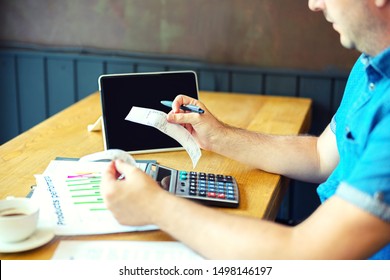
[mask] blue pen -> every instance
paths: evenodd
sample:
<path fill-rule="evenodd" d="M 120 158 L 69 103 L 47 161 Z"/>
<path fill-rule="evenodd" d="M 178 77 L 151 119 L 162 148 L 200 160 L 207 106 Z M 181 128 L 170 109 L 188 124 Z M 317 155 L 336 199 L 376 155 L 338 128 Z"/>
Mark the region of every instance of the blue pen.
<path fill-rule="evenodd" d="M 201 114 L 205 113 L 204 112 L 204 110 L 200 108 L 199 107 L 194 105 L 189 104 L 187 105 L 181 105 L 180 109 L 181 108 L 183 110 L 189 111 Z M 173 101 L 166 101 L 164 100 L 160 103 L 168 107 L 172 108 Z"/>

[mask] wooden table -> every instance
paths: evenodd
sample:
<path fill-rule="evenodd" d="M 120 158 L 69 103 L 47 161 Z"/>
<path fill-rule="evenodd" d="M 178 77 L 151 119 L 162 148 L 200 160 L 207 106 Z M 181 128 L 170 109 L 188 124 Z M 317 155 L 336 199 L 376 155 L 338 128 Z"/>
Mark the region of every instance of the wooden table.
<path fill-rule="evenodd" d="M 51 160 L 59 156 L 64 157 L 77 157 L 103 150 L 103 141 L 101 132 L 87 132 L 87 126 L 95 122 L 101 114 L 100 100 L 99 93 L 95 93 L 55 115 L 6 143 L 0 146 L 0 200 L 10 196 L 26 196 L 31 186 L 35 184 L 34 174 L 38 174 L 43 172 Z M 200 98 L 215 116 L 224 122 L 239 127 L 266 133 L 292 135 L 307 132 L 310 125 L 311 115 L 311 99 L 224 93 L 200 92 Z M 281 176 L 264 172 L 211 152 L 202 151 L 202 156 L 195 170 L 213 173 L 229 174 L 236 178 L 240 189 L 240 205 L 238 209 L 222 209 L 217 211 L 227 211 L 242 215 L 268 219 L 275 218 L 288 183 L 287 179 Z M 156 240 L 163 241 L 173 239 L 162 231 L 151 231 L 89 236 L 57 236 L 49 243 L 39 248 L 29 251 L 20 253 L 0 254 L 0 259 L 50 259 L 61 240 Z M 177 169 L 192 170 L 192 163 L 185 151 L 133 155 L 136 159 L 153 159 L 166 166 Z"/>

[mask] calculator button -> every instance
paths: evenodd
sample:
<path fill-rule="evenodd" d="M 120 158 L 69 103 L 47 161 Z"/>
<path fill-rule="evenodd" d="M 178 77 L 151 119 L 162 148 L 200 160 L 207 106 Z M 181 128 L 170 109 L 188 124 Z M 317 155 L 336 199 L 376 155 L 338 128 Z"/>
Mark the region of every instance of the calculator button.
<path fill-rule="evenodd" d="M 227 195 L 227 199 L 230 200 L 235 200 L 235 196 L 233 195 Z"/>
<path fill-rule="evenodd" d="M 224 181 L 224 176 L 222 175 L 216 175 L 217 182 L 218 181 Z"/>
<path fill-rule="evenodd" d="M 233 180 L 232 176 L 225 176 L 226 181 L 230 183 L 234 182 L 233 181 Z"/>
<path fill-rule="evenodd" d="M 202 172 L 188 171 L 179 171 L 178 178 L 178 187 L 177 192 L 188 193 L 189 196 L 196 197 L 203 199 L 207 204 L 214 205 L 224 205 L 223 199 L 224 200 L 230 205 L 235 206 L 238 199 L 238 192 L 236 192 L 237 188 L 234 178 L 231 176 L 227 176 L 220 174 L 206 173 Z"/>
<path fill-rule="evenodd" d="M 206 197 L 206 191 L 199 191 L 199 196 Z"/>
<path fill-rule="evenodd" d="M 218 193 L 217 196 L 217 198 L 224 199 L 225 199 L 225 194 L 223 193 Z"/>
<path fill-rule="evenodd" d="M 215 198 L 216 197 L 216 193 L 214 192 L 208 192 L 207 195 L 209 197 Z"/>
<path fill-rule="evenodd" d="M 217 191 L 219 193 L 225 193 L 225 190 L 220 188 L 218 188 Z"/>

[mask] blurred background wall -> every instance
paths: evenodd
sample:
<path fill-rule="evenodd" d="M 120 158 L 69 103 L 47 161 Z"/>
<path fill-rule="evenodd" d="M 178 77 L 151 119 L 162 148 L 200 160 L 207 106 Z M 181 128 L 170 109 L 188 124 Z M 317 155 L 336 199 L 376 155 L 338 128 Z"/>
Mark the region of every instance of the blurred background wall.
<path fill-rule="evenodd" d="M 339 36 L 326 21 L 321 13 L 314 13 L 308 9 L 307 0 L 81 0 L 0 0 L 0 42 L 30 43 L 49 46 L 93 47 L 103 49 L 137 52 L 181 55 L 215 63 L 283 68 L 292 68 L 316 70 L 348 70 L 358 55 L 354 52 L 343 49 L 339 43 Z"/>

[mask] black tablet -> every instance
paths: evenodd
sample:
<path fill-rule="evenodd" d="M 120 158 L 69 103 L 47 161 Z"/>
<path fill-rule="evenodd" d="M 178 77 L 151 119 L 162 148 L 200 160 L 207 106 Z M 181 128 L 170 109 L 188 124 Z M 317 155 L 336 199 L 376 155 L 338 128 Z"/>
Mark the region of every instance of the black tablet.
<path fill-rule="evenodd" d="M 182 94 L 198 99 L 198 86 L 196 73 L 192 71 L 169 71 L 165 72 L 140 73 L 122 74 L 112 74 L 100 76 L 98 81 L 101 98 L 103 125 L 104 149 L 120 149 L 132 153 L 139 153 L 165 151 L 179 150 L 184 149 L 177 141 L 153 127 L 143 125 L 125 120 L 125 118 L 133 106 L 142 107 L 163 111 L 167 113 L 171 110 L 160 103 L 161 100 L 173 100 L 177 95 Z"/>

